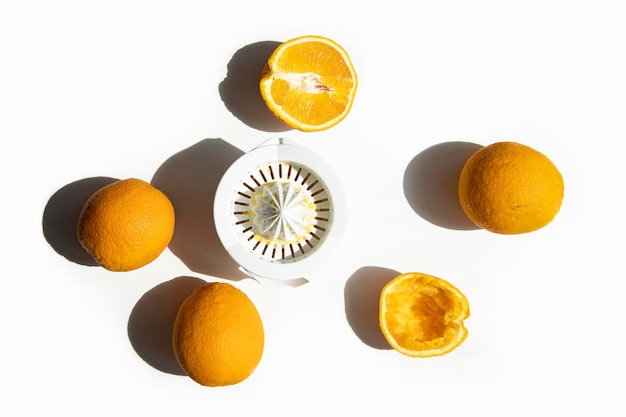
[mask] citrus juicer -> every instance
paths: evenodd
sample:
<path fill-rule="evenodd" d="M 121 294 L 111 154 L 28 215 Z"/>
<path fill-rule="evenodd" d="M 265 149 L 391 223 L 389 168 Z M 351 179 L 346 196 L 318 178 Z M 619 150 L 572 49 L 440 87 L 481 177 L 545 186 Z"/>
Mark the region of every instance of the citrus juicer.
<path fill-rule="evenodd" d="M 342 236 L 346 225 L 345 201 L 340 181 L 334 172 L 319 155 L 284 138 L 268 140 L 239 158 L 227 170 L 218 184 L 214 202 L 214 219 L 218 236 L 228 253 L 249 276 L 264 284 L 289 285 L 297 281 L 309 281 L 332 253 L 334 248 Z"/>

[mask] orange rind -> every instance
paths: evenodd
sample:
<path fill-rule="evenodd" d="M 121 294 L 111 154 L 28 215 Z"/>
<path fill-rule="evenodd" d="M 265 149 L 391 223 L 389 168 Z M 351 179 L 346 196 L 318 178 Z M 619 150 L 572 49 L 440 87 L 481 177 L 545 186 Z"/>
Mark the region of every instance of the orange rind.
<path fill-rule="evenodd" d="M 411 272 L 399 275 L 386 284 L 380 295 L 379 321 L 381 330 L 385 338 L 392 348 L 405 355 L 412 357 L 425 357 L 440 356 L 448 353 L 460 346 L 469 334 L 463 322 L 470 316 L 469 303 L 461 291 L 445 280 L 422 273 Z"/>

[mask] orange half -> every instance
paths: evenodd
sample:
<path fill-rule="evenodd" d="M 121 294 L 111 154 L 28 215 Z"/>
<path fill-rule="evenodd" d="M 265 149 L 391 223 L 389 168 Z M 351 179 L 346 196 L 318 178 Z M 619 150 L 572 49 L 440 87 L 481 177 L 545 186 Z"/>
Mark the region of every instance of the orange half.
<path fill-rule="evenodd" d="M 267 106 L 275 115 L 289 126 L 302 131 L 321 131 L 336 125 L 346 117 L 350 111 L 358 84 L 356 72 L 346 51 L 334 41 L 320 36 L 303 36 L 285 42 L 279 45 L 270 57 L 263 71 L 260 83 L 261 94 Z"/>
<path fill-rule="evenodd" d="M 455 287 L 445 280 L 422 273 L 411 272 L 399 275 L 388 283 L 381 292 L 380 300 L 379 319 L 380 327 L 384 336 L 392 348 L 405 355 L 413 357 L 428 357 L 444 355 L 458 347 L 466 338 L 468 334 L 463 322 L 470 316 L 469 305 L 465 296 Z"/>

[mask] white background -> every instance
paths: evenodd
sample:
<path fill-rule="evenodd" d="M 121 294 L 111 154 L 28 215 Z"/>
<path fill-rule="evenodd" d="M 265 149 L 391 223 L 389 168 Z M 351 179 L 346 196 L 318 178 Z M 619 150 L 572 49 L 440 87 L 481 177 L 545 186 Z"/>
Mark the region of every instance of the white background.
<path fill-rule="evenodd" d="M 2 415 L 337 415 L 568 415 L 624 416 L 625 363 L 623 334 L 624 246 L 622 145 L 626 137 L 625 14 L 618 1 L 472 1 L 402 2 L 280 1 L 24 1 L 4 1 L 0 7 L 0 136 L 2 140 L 2 341 Z M 322 154 L 343 179 L 349 214 L 348 231 L 336 254 L 309 283 L 297 288 L 268 288 L 242 277 L 215 239 L 210 210 L 211 193 L 229 163 L 264 140 L 281 135 Z M 502 236 L 469 227 L 454 198 L 454 178 L 471 149 L 501 140 L 515 140 L 548 154 L 565 177 L 566 193 L 561 212 L 548 227 L 526 235 Z M 201 387 L 176 369 L 165 342 L 173 311 L 182 296 L 201 281 L 229 281 L 247 293 L 261 312 L 267 334 L 264 355 L 255 373 L 241 384 L 220 388 Z M 255 81 L 263 58 L 275 43 L 308 33 L 334 38 L 350 53 L 360 79 L 353 111 L 340 125 L 319 134 L 282 129 L 260 105 Z M 178 226 L 171 246 L 153 264 L 129 273 L 111 273 L 81 258 L 72 233 L 78 207 L 90 189 L 111 179 L 130 177 L 153 181 L 167 191 L 178 207 Z M 400 355 L 383 343 L 376 325 L 376 293 L 395 273 L 417 270 L 449 280 L 468 296 L 472 313 L 466 342 L 449 356 L 417 360 Z"/>

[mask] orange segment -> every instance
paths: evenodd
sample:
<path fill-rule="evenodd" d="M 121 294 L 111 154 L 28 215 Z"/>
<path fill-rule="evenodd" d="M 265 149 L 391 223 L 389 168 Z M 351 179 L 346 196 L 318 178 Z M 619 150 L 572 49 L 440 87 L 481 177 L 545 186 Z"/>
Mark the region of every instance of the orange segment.
<path fill-rule="evenodd" d="M 260 83 L 261 94 L 269 109 L 280 119 L 291 127 L 304 131 L 318 131 L 327 129 L 337 124 L 346 117 L 352 106 L 358 82 L 355 70 L 346 51 L 334 41 L 320 36 L 303 36 L 280 44 L 270 57 L 264 69 Z"/>
<path fill-rule="evenodd" d="M 455 287 L 445 280 L 425 274 L 413 272 L 399 275 L 388 283 L 381 292 L 380 300 L 379 321 L 382 332 L 392 348 L 401 353 L 413 357 L 429 357 L 443 355 L 452 351 L 464 341 L 468 333 L 463 321 L 470 316 L 469 305 L 465 296 Z"/>

